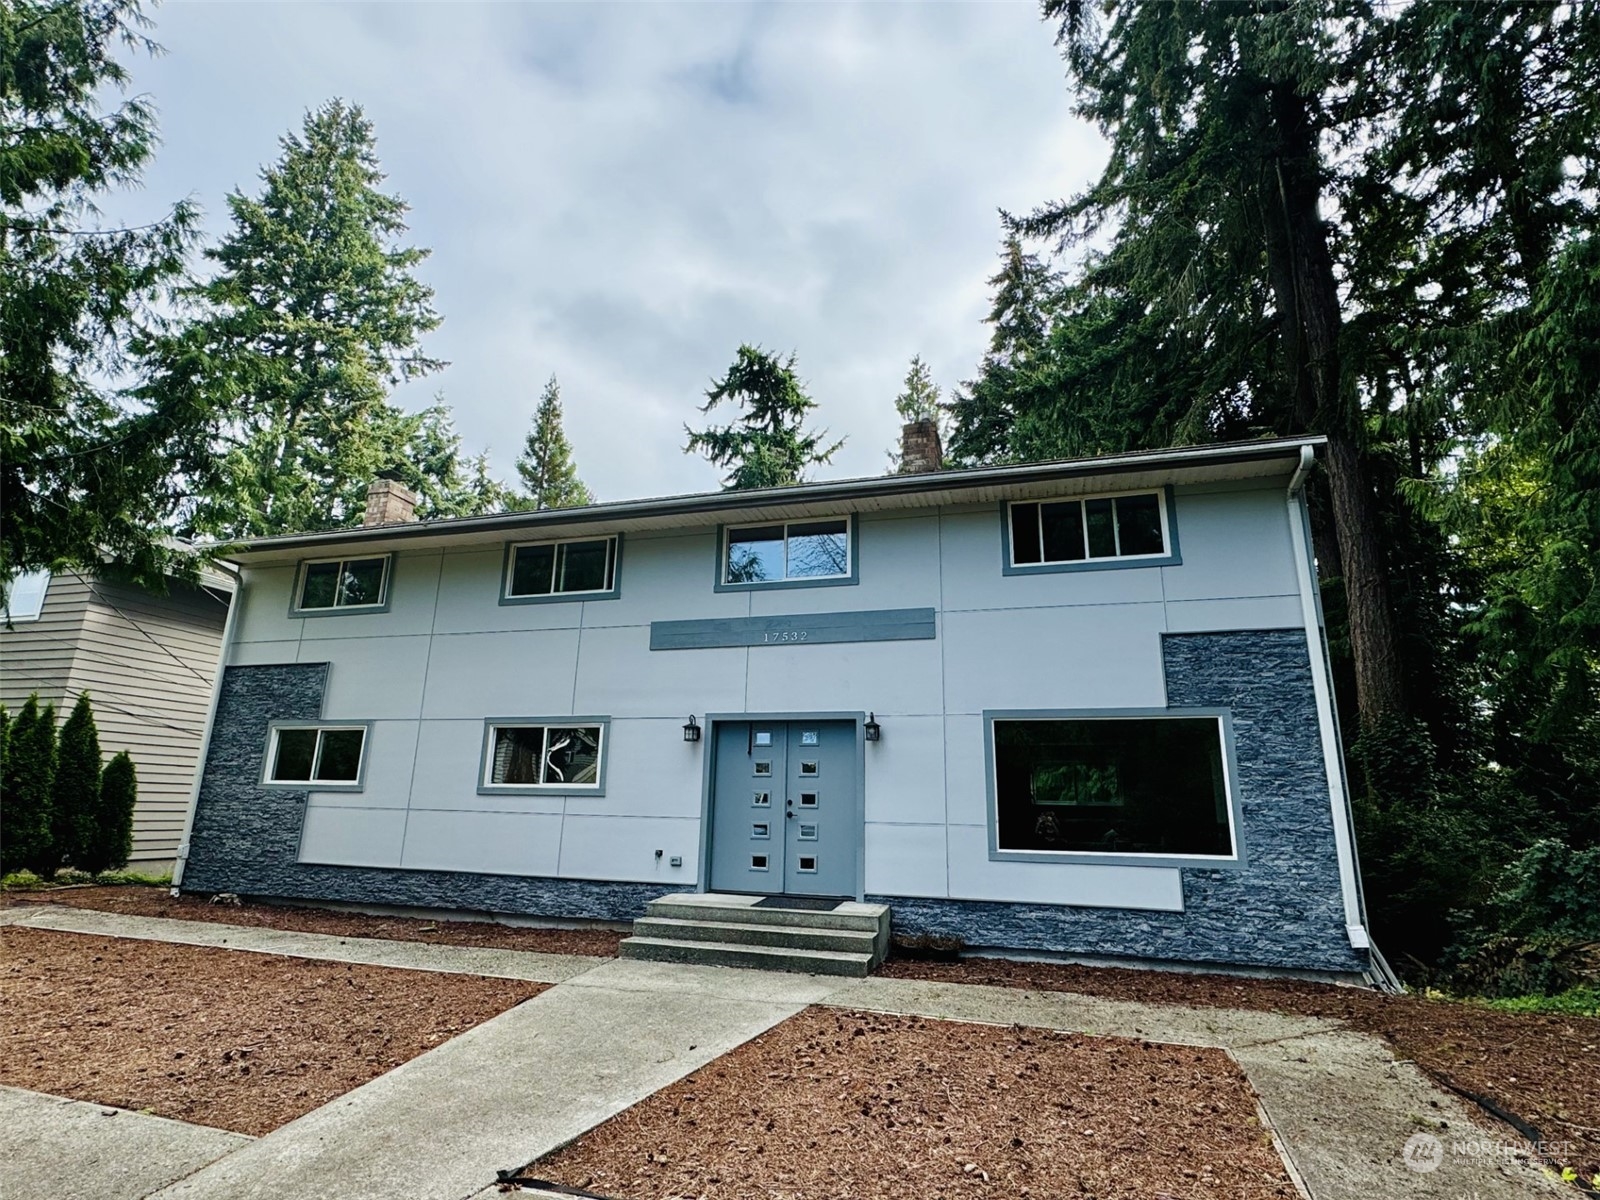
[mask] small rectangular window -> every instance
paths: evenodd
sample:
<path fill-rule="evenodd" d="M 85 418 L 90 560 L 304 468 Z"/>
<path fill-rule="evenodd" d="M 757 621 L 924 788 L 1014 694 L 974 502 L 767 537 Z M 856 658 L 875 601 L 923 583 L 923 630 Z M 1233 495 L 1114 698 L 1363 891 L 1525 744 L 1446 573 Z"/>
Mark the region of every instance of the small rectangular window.
<path fill-rule="evenodd" d="M 7 621 L 14 622 L 35 621 L 41 616 L 51 576 L 49 571 L 38 571 L 20 574 L 12 578 L 6 590 L 4 617 Z"/>
<path fill-rule="evenodd" d="M 1001 851 L 1228 857 L 1234 852 L 1221 720 L 1217 716 L 1160 717 L 1000 719 L 993 721 L 993 778 L 996 807 L 996 848 Z"/>
<path fill-rule="evenodd" d="M 576 790 L 592 791 L 598 789 L 605 728 L 599 725 L 529 725 L 491 724 L 489 730 L 483 786 L 493 788 L 536 788 L 561 791 Z"/>
<path fill-rule="evenodd" d="M 516 545 L 511 548 L 505 595 L 510 599 L 610 593 L 616 588 L 617 537 L 608 538 Z"/>
<path fill-rule="evenodd" d="M 267 782 L 278 784 L 323 784 L 347 786 L 360 783 L 366 731 L 366 726 L 342 726 L 308 727 L 280 726 L 273 728 L 268 757 Z"/>
<path fill-rule="evenodd" d="M 1020 502 L 1009 505 L 1009 526 L 1012 567 L 1042 567 L 1052 564 L 1069 564 L 1097 560 L 1160 557 L 1169 553 L 1166 499 L 1161 492 L 1149 492 L 1048 502 Z"/>
<path fill-rule="evenodd" d="M 303 572 L 297 607 L 300 611 L 371 608 L 379 608 L 385 604 L 390 555 L 367 558 L 306 562 Z"/>
<path fill-rule="evenodd" d="M 726 531 L 722 575 L 723 584 L 757 584 L 801 580 L 847 578 L 852 573 L 848 518 L 819 521 L 795 522 L 763 526 L 731 528 Z"/>

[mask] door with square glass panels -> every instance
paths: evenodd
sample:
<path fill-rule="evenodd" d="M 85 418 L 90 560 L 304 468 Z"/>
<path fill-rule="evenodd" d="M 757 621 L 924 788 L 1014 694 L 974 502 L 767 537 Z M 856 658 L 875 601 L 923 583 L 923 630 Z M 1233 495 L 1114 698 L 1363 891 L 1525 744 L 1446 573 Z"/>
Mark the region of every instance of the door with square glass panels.
<path fill-rule="evenodd" d="M 710 886 L 713 891 L 851 897 L 856 893 L 857 859 L 862 838 L 858 785 L 857 732 L 854 721 L 718 722 L 716 729 L 713 788 Z"/>

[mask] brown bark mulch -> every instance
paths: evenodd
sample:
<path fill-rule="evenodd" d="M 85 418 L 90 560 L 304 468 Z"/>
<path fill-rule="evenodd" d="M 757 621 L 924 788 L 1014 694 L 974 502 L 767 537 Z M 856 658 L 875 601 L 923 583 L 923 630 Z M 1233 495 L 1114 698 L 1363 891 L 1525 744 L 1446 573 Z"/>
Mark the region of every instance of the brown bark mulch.
<path fill-rule="evenodd" d="M 524 1171 L 523 1176 L 633 1200 L 691 1196 L 719 1200 L 764 1196 L 784 1200 L 888 1200 L 944 1196 L 1151 1198 L 1254 1200 L 1297 1195 L 1258 1117 L 1253 1093 L 1236 1064 L 1222 1051 L 857 1012 L 809 1009 L 622 1113 Z"/>
<path fill-rule="evenodd" d="M 497 923 L 370 915 L 345 911 L 260 904 L 214 904 L 200 896 L 171 897 L 165 888 L 139 886 L 110 886 L 55 889 L 5 895 L 4 904 L 55 904 L 132 915 L 193 920 L 334 935 L 565 954 L 614 957 L 624 933 L 599 927 L 572 929 L 512 926 Z"/>
<path fill-rule="evenodd" d="M 14 927 L 0 927 L 0 1084 L 126 1108 L 253 1135 L 263 1134 L 545 990 L 537 983 L 376 967 Z"/>
<path fill-rule="evenodd" d="M 949 963 L 892 958 L 881 973 L 894 977 L 1068 992 L 1149 1003 L 1265 1010 L 1332 1019 L 1387 1040 L 1397 1058 L 1411 1060 L 1437 1081 L 1465 1093 L 1528 1138 L 1554 1146 L 1553 1157 L 1589 1178 L 1600 1166 L 1600 1019 L 1561 1015 L 1507 1013 L 1459 1002 L 1300 981 L 972 958 Z"/>

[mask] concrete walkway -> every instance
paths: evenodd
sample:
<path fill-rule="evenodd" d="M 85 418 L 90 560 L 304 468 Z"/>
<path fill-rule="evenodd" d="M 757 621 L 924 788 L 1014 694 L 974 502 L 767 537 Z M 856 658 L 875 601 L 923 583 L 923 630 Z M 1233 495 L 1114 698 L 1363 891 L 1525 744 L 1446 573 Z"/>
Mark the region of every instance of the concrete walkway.
<path fill-rule="evenodd" d="M 84 934 L 120 937 L 403 969 L 468 974 L 556 984 L 610 959 L 603 958 L 329 935 L 188 920 L 146 917 L 56 906 L 15 906 L 0 910 L 0 924 Z"/>
<path fill-rule="evenodd" d="M 812 1004 L 1215 1047 L 1228 1051 L 1246 1072 L 1312 1200 L 1497 1200 L 1566 1194 L 1526 1161 L 1491 1153 L 1457 1154 L 1452 1143 L 1510 1143 L 1509 1131 L 1491 1135 L 1472 1122 L 1462 1102 L 1437 1088 L 1411 1064 L 1395 1061 L 1382 1041 L 1323 1019 L 1252 1011 L 1155 1005 L 1063 993 L 880 978 L 845 982 L 825 977 L 343 938 L 53 908 L 0 911 L 0 921 L 47 928 L 430 970 L 465 971 L 561 983 L 536 997 L 195 1172 L 172 1167 L 161 1200 L 436 1198 L 494 1197 L 495 1171 L 519 1168 Z M 1415 1172 L 1400 1156 L 1407 1139 L 1420 1132 L 1437 1136 L 1445 1152 L 1437 1170 Z"/>
<path fill-rule="evenodd" d="M 251 1142 L 245 1135 L 8 1087 L 0 1087 L 0 1196 L 12 1200 L 138 1200 Z"/>

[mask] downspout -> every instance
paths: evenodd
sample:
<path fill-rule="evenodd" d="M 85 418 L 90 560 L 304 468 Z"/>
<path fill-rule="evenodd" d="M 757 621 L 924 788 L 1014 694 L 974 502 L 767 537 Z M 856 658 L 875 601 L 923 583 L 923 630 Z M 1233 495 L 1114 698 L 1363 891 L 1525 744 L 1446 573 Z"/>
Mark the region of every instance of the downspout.
<path fill-rule="evenodd" d="M 1337 715 L 1333 702 L 1331 680 L 1313 558 L 1310 547 L 1304 487 L 1315 465 L 1315 452 L 1312 446 L 1302 446 L 1299 462 L 1286 490 L 1289 523 L 1317 712 L 1348 941 L 1353 949 L 1368 951 L 1382 985 L 1397 991 L 1401 986 L 1371 942 L 1356 860 L 1352 811 L 1343 766 Z"/>
<path fill-rule="evenodd" d="M 190 842 L 199 796 L 205 773 L 220 694 L 231 651 L 235 620 L 242 603 L 243 578 L 241 574 L 218 563 L 211 563 L 212 567 L 233 578 L 234 588 L 224 626 L 220 652 L 206 715 L 205 723 L 187 805 L 182 837 L 177 850 L 170 889 L 171 896 L 178 897 L 190 847 Z"/>

